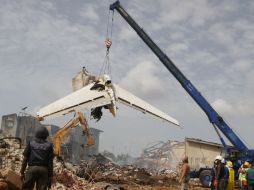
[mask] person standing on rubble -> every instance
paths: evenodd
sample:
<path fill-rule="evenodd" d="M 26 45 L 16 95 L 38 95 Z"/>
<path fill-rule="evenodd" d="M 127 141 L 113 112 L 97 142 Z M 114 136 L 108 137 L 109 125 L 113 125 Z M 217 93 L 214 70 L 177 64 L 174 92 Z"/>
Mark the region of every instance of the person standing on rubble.
<path fill-rule="evenodd" d="M 181 184 L 181 190 L 188 190 L 188 185 L 190 178 L 190 168 L 188 164 L 188 157 L 186 156 L 182 159 L 182 163 L 181 176 L 179 180 L 179 181 Z"/>
<path fill-rule="evenodd" d="M 49 142 L 46 140 L 49 135 L 49 133 L 46 127 L 37 127 L 35 130 L 35 138 L 29 142 L 28 143 L 23 153 L 23 157 L 24 156 L 20 172 L 23 183 L 22 190 L 33 190 L 35 184 L 36 182 L 36 189 L 39 190 L 47 190 L 51 185 L 51 181 L 53 174 L 53 160 L 54 156 L 53 149 L 53 144 Z M 28 168 L 26 172 L 25 171 L 25 170 L 28 164 Z"/>

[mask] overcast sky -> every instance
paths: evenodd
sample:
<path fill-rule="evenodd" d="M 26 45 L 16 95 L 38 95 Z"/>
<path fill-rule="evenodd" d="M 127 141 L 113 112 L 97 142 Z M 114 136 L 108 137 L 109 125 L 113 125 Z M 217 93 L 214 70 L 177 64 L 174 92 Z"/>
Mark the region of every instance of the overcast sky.
<path fill-rule="evenodd" d="M 254 103 L 254 62 L 254 1 L 250 0 L 241 1 L 233 0 L 181 0 L 122 0 L 121 4 L 137 22 L 163 50 L 177 66 L 223 117 L 226 122 L 239 134 L 249 147 L 253 148 Z M 99 74 L 105 55 L 104 41 L 106 36 L 108 16 L 108 8 L 112 0 L 6 0 L 1 0 L 0 11 L 0 115 L 19 112 L 23 106 L 28 106 L 27 112 L 34 115 L 39 108 L 59 98 L 71 93 L 71 80 L 84 65 L 92 74 Z M 103 118 L 98 123 L 90 122 L 91 126 L 104 131 L 101 135 L 100 144 L 100 150 L 106 149 L 115 153 L 129 153 L 137 156 L 147 144 L 160 140 L 184 140 L 185 136 L 218 142 L 218 138 L 206 116 L 176 80 L 119 14 L 115 11 L 113 26 L 112 47 L 110 51 L 111 74 L 114 82 L 119 84 L 134 94 L 144 99 L 178 120 L 184 129 L 179 129 L 131 109 L 119 105 L 118 115 L 115 119 L 108 113 L 104 111 Z M 60 120 L 51 120 L 46 122 L 56 124 L 63 124 L 69 118 L 64 118 Z"/>

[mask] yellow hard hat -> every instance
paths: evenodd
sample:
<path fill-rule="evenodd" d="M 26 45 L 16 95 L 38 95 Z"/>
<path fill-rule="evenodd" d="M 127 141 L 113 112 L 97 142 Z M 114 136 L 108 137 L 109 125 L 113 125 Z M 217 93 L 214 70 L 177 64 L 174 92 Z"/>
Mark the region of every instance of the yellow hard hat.
<path fill-rule="evenodd" d="M 233 163 L 231 161 L 227 161 L 227 166 L 231 168 L 233 168 Z"/>
<path fill-rule="evenodd" d="M 250 163 L 246 161 L 245 163 L 244 161 L 243 167 L 250 167 Z"/>

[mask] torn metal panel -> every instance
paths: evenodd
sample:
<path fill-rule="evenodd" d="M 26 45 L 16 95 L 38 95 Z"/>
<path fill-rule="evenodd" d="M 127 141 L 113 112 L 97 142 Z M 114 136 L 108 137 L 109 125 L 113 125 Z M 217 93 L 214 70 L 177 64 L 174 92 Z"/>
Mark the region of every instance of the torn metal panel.
<path fill-rule="evenodd" d="M 76 91 L 84 87 L 85 86 L 94 82 L 99 79 L 97 77 L 91 74 L 87 71 L 85 67 L 83 67 L 81 71 L 72 79 L 72 85 L 73 91 Z"/>

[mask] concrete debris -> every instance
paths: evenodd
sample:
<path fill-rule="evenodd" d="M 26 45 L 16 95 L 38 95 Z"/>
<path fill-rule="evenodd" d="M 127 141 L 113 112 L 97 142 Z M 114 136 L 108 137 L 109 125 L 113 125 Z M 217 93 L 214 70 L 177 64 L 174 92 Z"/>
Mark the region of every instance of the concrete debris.
<path fill-rule="evenodd" d="M 106 150 L 102 152 L 102 155 L 108 159 L 112 162 L 113 162 L 119 165 L 126 165 L 133 164 L 133 162 L 137 159 L 132 157 L 128 154 L 121 154 L 116 156 L 112 153 L 108 151 L 107 152 Z"/>
<path fill-rule="evenodd" d="M 70 189 L 77 190 L 88 189 L 92 186 L 89 183 L 84 180 L 83 180 L 77 176 L 71 171 L 64 167 L 64 166 L 61 162 L 57 162 L 55 159 L 54 164 L 54 180 L 52 185 L 52 189 L 55 190 L 61 189 L 65 190 Z"/>
<path fill-rule="evenodd" d="M 161 172 L 161 174 L 154 175 L 143 168 L 138 168 L 132 165 L 127 165 L 121 166 L 113 163 L 106 159 L 107 158 L 102 159 L 102 155 L 94 156 L 87 161 L 82 163 L 76 173 L 80 177 L 93 182 L 107 182 L 113 184 L 127 184 L 131 183 L 139 185 L 154 185 L 164 183 L 168 184 L 177 183 L 177 179 L 178 175 L 173 171 L 171 175 L 169 171 L 166 175 L 166 173 Z"/>
<path fill-rule="evenodd" d="M 16 144 L 12 142 L 12 146 L 11 146 L 8 148 L 0 148 L 0 166 L 1 170 L 4 169 L 10 169 L 16 172 L 19 172 L 21 167 L 22 157 L 23 150 L 22 149 L 18 149 L 15 145 Z"/>
<path fill-rule="evenodd" d="M 165 142 L 161 141 L 157 142 L 151 144 L 143 150 L 143 152 L 140 157 L 139 157 L 135 160 L 133 164 L 139 167 L 144 168 L 156 170 L 158 171 L 163 170 L 166 168 L 169 169 L 176 171 L 178 169 L 177 167 L 178 163 L 180 163 L 184 153 L 184 142 L 172 141 L 168 140 L 170 141 Z"/>
<path fill-rule="evenodd" d="M 1 172 L 0 173 L 0 190 L 8 190 L 8 184 Z"/>

